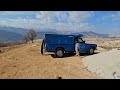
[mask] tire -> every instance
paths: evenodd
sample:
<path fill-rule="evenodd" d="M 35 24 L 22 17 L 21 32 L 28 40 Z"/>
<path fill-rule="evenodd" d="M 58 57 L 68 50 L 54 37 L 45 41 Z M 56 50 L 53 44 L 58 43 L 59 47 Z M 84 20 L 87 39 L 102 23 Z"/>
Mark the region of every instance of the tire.
<path fill-rule="evenodd" d="M 64 56 L 64 50 L 61 48 L 59 48 L 55 50 L 55 56 L 59 58 L 63 58 Z"/>
<path fill-rule="evenodd" d="M 94 53 L 94 48 L 92 46 L 88 51 L 89 56 L 90 55 L 93 55 Z"/>
<path fill-rule="evenodd" d="M 43 48 L 45 43 L 43 39 L 41 47 L 41 54 L 43 55 L 44 54 L 43 49 L 45 48 Z"/>

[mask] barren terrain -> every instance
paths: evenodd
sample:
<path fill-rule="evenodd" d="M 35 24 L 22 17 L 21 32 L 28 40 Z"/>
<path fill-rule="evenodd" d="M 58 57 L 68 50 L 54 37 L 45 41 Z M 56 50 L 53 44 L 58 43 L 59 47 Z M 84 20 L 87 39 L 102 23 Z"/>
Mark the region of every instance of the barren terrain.
<path fill-rule="evenodd" d="M 57 77 L 61 77 L 64 79 L 96 79 L 101 78 L 96 75 L 96 74 L 89 71 L 86 68 L 82 62 L 82 58 L 74 56 L 71 56 L 63 58 L 54 58 L 52 54 L 46 53 L 45 55 L 41 55 L 40 51 L 40 47 L 41 43 L 39 42 L 37 42 L 33 44 L 26 44 L 17 46 L 11 49 L 4 52 L 0 54 L 0 79 L 56 79 Z"/>
<path fill-rule="evenodd" d="M 104 73 L 102 73 L 103 71 L 106 72 L 105 70 L 112 73 L 115 72 L 119 73 L 115 70 L 118 70 L 116 66 L 114 69 L 113 65 L 116 65 L 114 66 L 118 65 L 118 64 L 114 62 L 114 61 L 110 56 L 118 58 L 114 54 L 118 52 L 114 50 L 114 52 L 112 51 L 111 50 L 115 48 L 119 48 L 120 46 L 120 39 L 96 39 L 88 38 L 90 39 L 85 39 L 86 41 L 86 43 L 94 43 L 98 45 L 97 51 L 94 52 L 97 54 L 93 55 L 83 55 L 80 57 L 75 56 L 71 55 L 67 55 L 63 58 L 54 58 L 54 54 L 50 53 L 46 53 L 43 55 L 41 55 L 40 51 L 41 41 L 36 41 L 35 43 L 31 44 L 32 43 L 17 45 L 8 47 L 4 47 L 0 48 L 1 52 L 0 53 L 0 79 L 57 79 L 57 77 L 61 77 L 63 79 L 98 79 L 109 78 L 109 74 L 108 77 L 104 77 Z M 112 66 L 107 67 L 106 64 L 110 65 L 108 64 L 111 63 L 112 65 Z M 101 65 L 104 65 L 104 68 L 99 69 Z M 120 59 L 116 59 L 116 62 L 119 62 Z M 113 68 L 112 71 L 110 71 L 111 69 L 109 68 Z M 94 68 L 91 67 L 94 66 Z M 101 75 L 98 74 L 101 73 Z M 106 58 L 111 58 L 109 59 Z M 110 54 L 109 52 L 110 50 Z"/>

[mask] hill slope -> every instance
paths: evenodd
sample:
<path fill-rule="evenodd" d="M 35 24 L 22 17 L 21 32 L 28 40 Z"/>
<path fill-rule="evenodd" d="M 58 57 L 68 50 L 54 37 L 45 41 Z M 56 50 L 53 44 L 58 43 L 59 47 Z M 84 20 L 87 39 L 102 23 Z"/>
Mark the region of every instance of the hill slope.
<path fill-rule="evenodd" d="M 84 32 L 72 33 L 70 34 L 83 34 L 85 36 L 83 37 L 90 38 L 108 38 L 109 36 L 109 34 L 101 34 L 95 33 L 91 31 L 87 31 L 89 32 Z"/>
<path fill-rule="evenodd" d="M 21 28 L 11 27 L 7 26 L 9 27 L 5 26 L 0 26 L 0 30 L 2 30 L 15 33 L 17 34 L 24 35 L 26 34 L 28 30 Z"/>
<path fill-rule="evenodd" d="M 3 30 L 0 30 L 0 41 L 16 41 L 14 42 L 22 40 L 23 36 L 19 34 L 7 31 Z"/>
<path fill-rule="evenodd" d="M 37 37 L 40 38 L 44 38 L 44 35 L 47 34 L 59 34 L 56 32 L 50 32 L 46 31 L 48 32 L 44 31 L 42 32 L 37 32 Z"/>

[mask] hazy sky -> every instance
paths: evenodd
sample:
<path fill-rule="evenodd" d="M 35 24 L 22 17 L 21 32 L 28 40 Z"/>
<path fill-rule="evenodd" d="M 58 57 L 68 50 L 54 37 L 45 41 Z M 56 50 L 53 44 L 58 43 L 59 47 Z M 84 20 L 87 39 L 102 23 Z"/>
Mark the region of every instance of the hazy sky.
<path fill-rule="evenodd" d="M 92 31 L 100 33 L 120 33 L 120 11 L 0 11 L 0 25 L 5 26 L 9 26 L 25 28 L 36 28 L 34 29 L 44 28 L 55 29 L 59 31 L 68 31 L 72 32 L 77 31 Z"/>

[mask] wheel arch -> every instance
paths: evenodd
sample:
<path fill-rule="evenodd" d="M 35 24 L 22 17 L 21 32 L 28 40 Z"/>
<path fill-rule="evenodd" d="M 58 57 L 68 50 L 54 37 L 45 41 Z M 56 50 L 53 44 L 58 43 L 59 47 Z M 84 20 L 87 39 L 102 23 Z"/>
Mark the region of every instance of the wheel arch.
<path fill-rule="evenodd" d="M 56 51 L 57 49 L 61 49 L 65 51 L 66 50 L 62 47 L 58 47 L 54 50 Z"/>
<path fill-rule="evenodd" d="M 65 51 L 63 47 L 57 47 L 55 50 L 55 57 L 63 58 L 64 56 Z M 57 54 L 57 50 L 62 50 L 62 54 L 64 54 L 62 56 L 58 56 Z"/>
<path fill-rule="evenodd" d="M 95 50 L 95 47 L 94 46 L 90 46 L 89 48 L 88 46 L 88 51 L 91 47 L 92 48 Z"/>

